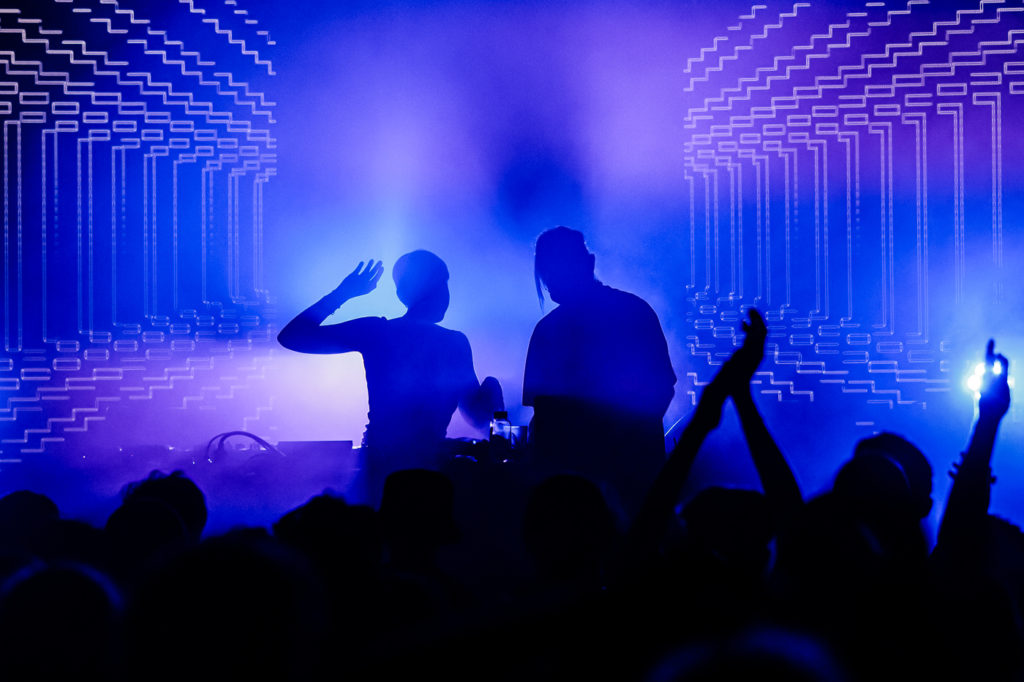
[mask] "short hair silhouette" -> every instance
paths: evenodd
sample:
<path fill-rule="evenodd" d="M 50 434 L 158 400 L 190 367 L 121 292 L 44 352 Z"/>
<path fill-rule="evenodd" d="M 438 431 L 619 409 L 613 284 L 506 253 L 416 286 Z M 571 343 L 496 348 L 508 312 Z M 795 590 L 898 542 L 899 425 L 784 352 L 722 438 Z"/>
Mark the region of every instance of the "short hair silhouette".
<path fill-rule="evenodd" d="M 59 508 L 48 496 L 26 490 L 20 490 L 8 494 L 0 498 L 0 546 L 23 549 L 27 549 L 38 536 L 59 519 Z"/>
<path fill-rule="evenodd" d="M 423 469 L 406 469 L 389 474 L 385 480 L 379 514 L 385 538 L 392 543 L 412 543 L 438 546 L 458 541 L 460 534 L 453 516 L 454 506 L 454 488 L 450 479 L 441 472 Z"/>
<path fill-rule="evenodd" d="M 173 509 L 182 520 L 192 540 L 197 542 L 200 538 L 207 522 L 208 511 L 205 496 L 198 486 L 179 469 L 167 475 L 155 470 L 145 479 L 129 484 L 126 488 L 123 500 L 126 503 L 132 500 L 150 498 L 162 501 Z"/>
<path fill-rule="evenodd" d="M 870 454 L 884 456 L 902 469 L 908 484 L 918 516 L 922 518 L 928 515 L 932 506 L 932 482 L 933 470 L 925 455 L 912 443 L 903 437 L 891 432 L 883 432 L 876 435 L 860 440 L 855 447 L 854 458 Z"/>
<path fill-rule="evenodd" d="M 0 638 L 4 652 L 0 660 L 0 678 L 7 680 L 117 679 L 115 672 L 118 665 L 121 598 L 105 576 L 90 567 L 72 563 L 47 564 L 38 563 L 30 565 L 7 581 L 0 592 Z"/>
<path fill-rule="evenodd" d="M 449 278 L 449 272 L 443 260 L 432 252 L 424 250 L 417 250 L 405 254 L 398 259 L 393 267 L 392 273 L 399 299 L 407 307 L 412 307 L 446 285 Z"/>

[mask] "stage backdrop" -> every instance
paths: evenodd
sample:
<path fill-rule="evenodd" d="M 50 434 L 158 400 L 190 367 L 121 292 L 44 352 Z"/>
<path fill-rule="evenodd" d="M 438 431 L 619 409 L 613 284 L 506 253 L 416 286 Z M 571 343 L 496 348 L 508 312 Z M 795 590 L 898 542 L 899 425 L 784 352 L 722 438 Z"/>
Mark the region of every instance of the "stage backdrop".
<path fill-rule="evenodd" d="M 515 423 L 531 416 L 519 406 L 525 349 L 541 310 L 533 285 L 532 242 L 542 230 L 563 223 L 586 233 L 602 281 L 647 298 L 662 319 L 680 383 L 665 426 L 686 415 L 704 382 L 742 338 L 738 322 L 746 306 L 757 305 L 770 321 L 769 353 L 755 385 L 769 420 L 810 493 L 823 487 L 858 437 L 884 428 L 904 432 L 921 444 L 941 475 L 966 440 L 974 397 L 966 384 L 990 335 L 1012 360 L 1024 358 L 1021 324 L 1022 201 L 1024 9 L 1021 2 L 616 2 L 272 2 L 236 0 L 8 0 L 0 5 L 0 118 L 3 122 L 3 315 L 0 319 L 0 472 L 33 465 L 43 469 L 147 445 L 195 446 L 221 431 L 244 428 L 271 440 L 359 440 L 367 407 L 359 356 L 300 356 L 277 347 L 273 336 L 285 321 L 336 285 L 360 260 L 382 259 L 388 267 L 404 252 L 425 247 L 447 260 L 453 301 L 446 323 L 470 336 L 478 374 L 499 377 Z M 755 480 L 730 420 L 703 460 L 699 479 Z M 345 305 L 338 317 L 402 314 L 388 270 L 377 292 Z M 1024 481 L 1024 468 L 1004 456 L 995 507 L 1014 512 L 1012 483 Z M 1013 421 L 1003 434 L 1007 450 L 1020 441 Z M 475 435 L 456 417 L 450 435 Z"/>

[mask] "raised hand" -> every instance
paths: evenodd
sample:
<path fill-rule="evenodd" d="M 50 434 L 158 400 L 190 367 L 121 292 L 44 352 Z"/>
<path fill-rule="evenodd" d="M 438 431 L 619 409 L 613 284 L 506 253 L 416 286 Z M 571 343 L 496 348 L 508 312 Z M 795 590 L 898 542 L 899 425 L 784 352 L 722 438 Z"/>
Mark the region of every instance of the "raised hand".
<path fill-rule="evenodd" d="M 719 424 L 723 405 L 728 396 L 749 398 L 749 388 L 752 378 L 763 358 L 767 330 L 763 317 L 754 307 L 748 310 L 750 322 L 743 321 L 742 326 L 747 335 L 742 345 L 722 366 L 711 382 L 704 388 L 694 414 L 693 421 L 709 431 L 714 429 Z"/>
<path fill-rule="evenodd" d="M 990 339 L 986 347 L 985 370 L 980 388 L 979 407 L 979 419 L 984 420 L 990 420 L 998 422 L 1008 411 L 1010 403 L 1010 394 L 1008 378 L 1009 361 L 1002 354 L 994 353 L 994 340 Z"/>
<path fill-rule="evenodd" d="M 367 294 L 375 289 L 384 271 L 382 262 L 371 260 L 364 265 L 361 261 L 352 272 L 343 279 L 334 292 L 346 299 L 350 299 Z"/>
<path fill-rule="evenodd" d="M 750 322 L 742 321 L 742 327 L 746 334 L 742 347 L 736 351 L 730 360 L 734 365 L 734 370 L 731 378 L 730 393 L 734 394 L 741 390 L 749 390 L 750 383 L 764 356 L 765 343 L 767 335 L 767 329 L 764 319 L 756 308 L 750 307 L 748 311 Z"/>

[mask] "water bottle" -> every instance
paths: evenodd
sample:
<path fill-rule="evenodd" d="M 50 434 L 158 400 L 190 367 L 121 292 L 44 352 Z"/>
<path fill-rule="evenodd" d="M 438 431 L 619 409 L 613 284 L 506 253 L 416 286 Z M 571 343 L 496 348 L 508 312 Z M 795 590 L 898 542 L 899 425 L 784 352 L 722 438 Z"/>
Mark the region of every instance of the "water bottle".
<path fill-rule="evenodd" d="M 507 411 L 495 411 L 493 419 L 490 424 L 490 450 L 493 461 L 500 462 L 506 461 L 511 455 L 512 445 L 511 441 L 512 427 L 508 417 Z"/>

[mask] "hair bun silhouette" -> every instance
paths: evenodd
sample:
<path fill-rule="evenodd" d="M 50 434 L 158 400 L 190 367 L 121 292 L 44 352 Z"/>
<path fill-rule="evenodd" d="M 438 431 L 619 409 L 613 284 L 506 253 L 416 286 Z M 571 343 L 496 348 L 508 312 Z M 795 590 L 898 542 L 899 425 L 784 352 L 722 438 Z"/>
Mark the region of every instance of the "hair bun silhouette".
<path fill-rule="evenodd" d="M 543 232 L 537 239 L 535 249 L 535 284 L 542 309 L 544 300 L 542 282 L 551 288 L 553 278 L 558 277 L 560 273 L 582 275 L 588 273 L 592 276 L 593 270 L 592 256 L 586 245 L 583 233 L 565 226 L 559 226 Z"/>

